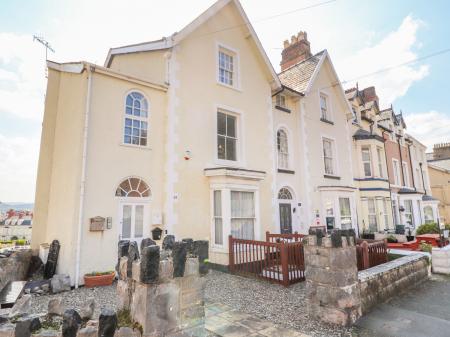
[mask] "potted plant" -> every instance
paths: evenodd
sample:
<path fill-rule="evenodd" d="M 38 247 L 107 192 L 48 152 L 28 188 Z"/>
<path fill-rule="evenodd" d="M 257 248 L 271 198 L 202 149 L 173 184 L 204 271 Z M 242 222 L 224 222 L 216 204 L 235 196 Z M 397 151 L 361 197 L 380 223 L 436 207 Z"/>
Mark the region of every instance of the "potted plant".
<path fill-rule="evenodd" d="M 101 286 L 107 286 L 111 285 L 113 281 L 115 276 L 115 272 L 113 271 L 108 271 L 104 272 L 95 272 L 89 273 L 84 275 L 84 283 L 85 287 L 89 288 Z"/>

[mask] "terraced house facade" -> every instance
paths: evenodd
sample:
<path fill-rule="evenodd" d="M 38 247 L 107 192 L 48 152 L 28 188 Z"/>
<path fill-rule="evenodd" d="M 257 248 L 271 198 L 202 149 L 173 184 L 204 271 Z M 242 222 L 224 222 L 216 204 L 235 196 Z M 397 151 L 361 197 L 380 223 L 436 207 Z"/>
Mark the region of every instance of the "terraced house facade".
<path fill-rule="evenodd" d="M 142 240 L 157 229 L 180 238 L 206 239 L 210 241 L 210 262 L 224 265 L 228 263 L 228 235 L 248 239 L 262 240 L 266 232 L 307 232 L 312 225 L 334 228 L 358 228 L 359 200 L 374 194 L 361 195 L 362 181 L 353 179 L 364 174 L 365 167 L 354 165 L 353 155 L 369 145 L 375 155 L 380 144 L 379 136 L 364 143 L 352 139 L 354 132 L 352 106 L 348 101 L 327 51 L 312 54 L 306 33 L 301 32 L 284 43 L 280 73 L 276 73 L 238 0 L 219 0 L 182 30 L 160 40 L 110 49 L 104 67 L 85 62 L 63 63 L 48 62 L 49 73 L 38 171 L 32 244 L 34 249 L 57 238 L 61 244 L 59 272 L 69 274 L 75 285 L 81 284 L 85 273 L 112 269 L 116 262 L 116 246 L 120 239 Z M 372 176 L 381 178 L 381 170 L 374 163 Z M 377 230 L 383 230 L 383 217 L 378 217 Z M 365 120 L 356 128 L 367 129 L 370 122 Z M 388 198 L 385 192 L 374 197 Z M 389 169 L 383 166 L 383 179 Z M 368 210 L 366 225 L 371 224 Z M 385 205 L 376 198 L 378 207 Z"/>

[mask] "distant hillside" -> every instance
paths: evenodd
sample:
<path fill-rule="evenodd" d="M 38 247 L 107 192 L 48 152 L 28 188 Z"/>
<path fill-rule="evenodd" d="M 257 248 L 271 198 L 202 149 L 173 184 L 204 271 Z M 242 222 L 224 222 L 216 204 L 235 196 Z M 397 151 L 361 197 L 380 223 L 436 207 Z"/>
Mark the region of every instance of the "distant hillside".
<path fill-rule="evenodd" d="M 10 209 L 19 210 L 33 210 L 34 206 L 34 203 L 13 202 L 0 202 L 0 212 L 2 212 L 6 211 Z"/>

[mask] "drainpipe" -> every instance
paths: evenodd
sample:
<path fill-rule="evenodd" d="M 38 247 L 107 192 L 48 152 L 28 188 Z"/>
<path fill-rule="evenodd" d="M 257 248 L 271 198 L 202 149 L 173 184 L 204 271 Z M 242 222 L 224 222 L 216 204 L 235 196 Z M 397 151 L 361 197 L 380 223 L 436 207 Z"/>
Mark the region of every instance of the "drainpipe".
<path fill-rule="evenodd" d="M 87 150 L 88 130 L 89 122 L 90 106 L 91 98 L 92 78 L 92 74 L 95 70 L 95 67 L 91 66 L 87 69 L 87 81 L 88 79 L 85 111 L 84 118 L 83 141 L 82 163 L 81 166 L 80 192 L 78 222 L 77 233 L 76 254 L 75 277 L 75 288 L 79 287 L 80 268 L 81 252 L 81 246 L 83 230 L 84 207 L 86 174 Z"/>

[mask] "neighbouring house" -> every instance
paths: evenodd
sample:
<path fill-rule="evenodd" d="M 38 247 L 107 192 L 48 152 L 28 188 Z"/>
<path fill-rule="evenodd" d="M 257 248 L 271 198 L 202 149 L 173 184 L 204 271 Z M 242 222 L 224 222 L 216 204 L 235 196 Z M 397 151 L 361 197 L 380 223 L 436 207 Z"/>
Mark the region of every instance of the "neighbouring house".
<path fill-rule="evenodd" d="M 306 233 L 311 225 L 327 226 L 328 229 L 339 228 L 345 229 L 357 227 L 355 196 L 349 139 L 350 132 L 348 121 L 351 111 L 327 50 L 312 55 L 306 32 L 300 32 L 284 42 L 281 64 L 281 71 L 278 75 L 284 87 L 273 97 L 274 110 L 273 124 L 276 137 L 276 189 L 278 213 L 273 230 L 287 233 L 293 230 Z"/>
<path fill-rule="evenodd" d="M 450 224 L 450 168 L 447 168 L 446 161 L 450 161 L 450 156 L 439 159 L 432 159 L 428 161 L 428 165 L 429 177 L 432 193 L 433 196 L 439 200 L 439 208 L 440 220 L 441 224 Z M 450 150 L 450 143 L 446 145 Z M 437 146 L 435 145 L 434 150 Z"/>
<path fill-rule="evenodd" d="M 420 216 L 421 224 L 426 223 L 439 223 L 439 200 L 433 196 L 430 184 L 429 172 L 429 168 L 426 157 L 426 146 L 407 133 L 407 138 L 409 141 L 409 148 L 411 171 L 413 176 L 412 179 L 414 189 L 418 192 L 422 194 L 422 201 L 420 211 Z"/>
<path fill-rule="evenodd" d="M 379 125 L 381 125 L 387 130 L 383 133 L 385 141 L 386 156 L 391 193 L 392 208 L 394 223 L 397 226 L 404 226 L 409 231 L 414 234 L 415 229 L 425 222 L 431 222 L 431 214 L 430 209 L 433 210 L 433 218 L 436 222 L 438 218 L 438 201 L 432 197 L 429 187 L 428 176 L 425 151 L 426 147 L 411 136 L 406 133 L 406 125 L 404 120 L 402 114 L 396 114 L 392 107 L 380 111 L 380 118 Z M 424 213 L 426 212 L 428 221 L 426 221 Z"/>
<path fill-rule="evenodd" d="M 370 87 L 360 90 L 357 85 L 356 87 L 346 90 L 346 96 L 352 106 L 353 112 L 352 135 L 353 166 L 354 178 L 357 188 L 358 222 L 359 228 L 362 233 L 372 233 L 395 229 L 394 228 L 392 216 L 391 195 L 390 186 L 388 176 L 385 148 L 385 140 L 383 134 L 387 130 L 383 125 L 378 123 L 380 116 L 379 100 L 374 87 Z"/>

